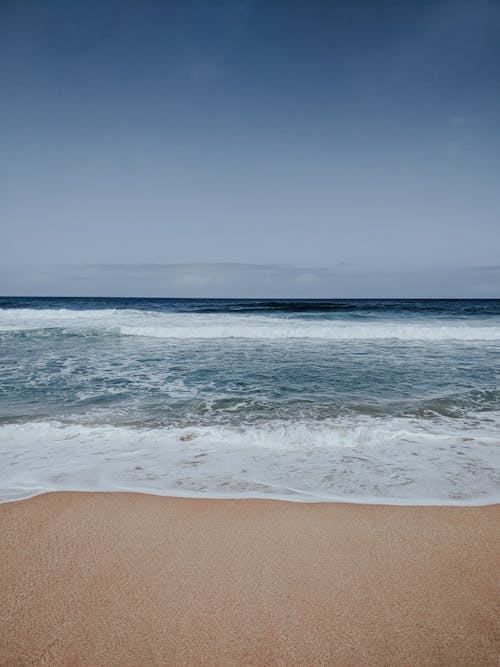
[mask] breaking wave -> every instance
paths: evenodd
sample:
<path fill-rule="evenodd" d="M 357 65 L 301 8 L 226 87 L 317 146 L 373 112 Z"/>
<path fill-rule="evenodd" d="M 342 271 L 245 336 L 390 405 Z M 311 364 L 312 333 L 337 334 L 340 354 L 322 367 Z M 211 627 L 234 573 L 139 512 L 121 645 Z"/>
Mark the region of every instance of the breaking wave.
<path fill-rule="evenodd" d="M 265 340 L 308 339 L 340 341 L 360 340 L 443 341 L 500 341 L 500 325 L 496 323 L 486 323 L 482 320 L 473 322 L 413 319 L 415 320 L 354 321 L 350 319 L 330 319 L 314 320 L 289 317 L 230 314 L 160 313 L 151 311 L 108 309 L 96 310 L 80 310 L 58 309 L 43 310 L 31 309 L 2 309 L 0 313 L 0 332 L 5 334 L 44 335 L 96 335 L 100 334 L 171 339 L 223 339 L 227 338 Z"/>

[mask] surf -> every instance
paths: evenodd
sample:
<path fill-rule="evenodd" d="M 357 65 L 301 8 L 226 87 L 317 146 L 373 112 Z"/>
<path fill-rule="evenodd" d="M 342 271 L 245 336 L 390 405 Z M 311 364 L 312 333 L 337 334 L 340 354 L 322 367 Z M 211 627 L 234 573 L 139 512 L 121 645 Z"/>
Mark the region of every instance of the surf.
<path fill-rule="evenodd" d="M 160 313 L 153 311 L 113 309 L 89 310 L 53 309 L 41 310 L 21 309 L 0 309 L 0 333 L 28 332 L 59 335 L 66 333 L 74 335 L 94 335 L 97 331 L 103 335 L 114 335 L 170 339 L 221 339 L 272 340 L 305 339 L 329 341 L 372 340 L 427 341 L 485 341 L 500 342 L 500 323 L 481 320 L 468 322 L 458 321 L 413 319 L 409 321 L 391 320 L 361 322 L 346 318 L 312 320 L 293 317 L 229 314 Z"/>

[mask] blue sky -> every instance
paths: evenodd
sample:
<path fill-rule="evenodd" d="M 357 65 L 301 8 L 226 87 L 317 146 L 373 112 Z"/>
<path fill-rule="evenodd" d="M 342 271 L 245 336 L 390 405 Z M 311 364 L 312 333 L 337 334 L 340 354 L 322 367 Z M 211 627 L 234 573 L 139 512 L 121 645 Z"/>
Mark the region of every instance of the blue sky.
<path fill-rule="evenodd" d="M 58 294 L 182 296 L 469 296 L 500 297 L 500 3 L 495 1 L 265 1 L 35 0 L 6 0 L 0 4 L 0 215 L 3 241 L 0 248 L 0 292 L 7 294 Z"/>

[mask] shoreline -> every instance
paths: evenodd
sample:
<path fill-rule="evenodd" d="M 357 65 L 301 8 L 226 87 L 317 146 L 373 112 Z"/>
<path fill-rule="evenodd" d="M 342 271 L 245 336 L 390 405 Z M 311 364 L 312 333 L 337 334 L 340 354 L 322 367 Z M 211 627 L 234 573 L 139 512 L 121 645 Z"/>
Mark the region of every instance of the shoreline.
<path fill-rule="evenodd" d="M 293 502 L 271 499 L 199 499 L 116 491 L 112 492 L 54 492 L 0 504 L 1 553 L 0 588 L 2 592 L 0 652 L 0 665 L 197 665 L 399 665 L 497 665 L 500 654 L 500 592 L 494 588 L 500 562 L 500 506 L 426 506 L 358 504 L 335 502 Z"/>
<path fill-rule="evenodd" d="M 320 499 L 316 498 L 275 496 L 262 494 L 249 496 L 224 494 L 218 495 L 201 492 L 197 494 L 191 491 L 183 493 L 161 493 L 150 490 L 121 488 L 103 490 L 71 488 L 67 489 L 53 489 L 38 491 L 32 494 L 16 498 L 0 499 L 0 507 L 6 504 L 23 502 L 43 496 L 55 494 L 95 494 L 110 495 L 118 494 L 146 496 L 157 498 L 204 501 L 257 501 L 313 505 L 345 505 L 381 507 L 450 508 L 476 508 L 500 506 L 500 497 L 495 496 L 480 502 L 476 502 L 469 500 L 456 500 L 452 503 L 445 500 L 436 498 L 418 502 L 408 500 L 372 497 L 372 496 L 354 498 L 342 497 Z"/>

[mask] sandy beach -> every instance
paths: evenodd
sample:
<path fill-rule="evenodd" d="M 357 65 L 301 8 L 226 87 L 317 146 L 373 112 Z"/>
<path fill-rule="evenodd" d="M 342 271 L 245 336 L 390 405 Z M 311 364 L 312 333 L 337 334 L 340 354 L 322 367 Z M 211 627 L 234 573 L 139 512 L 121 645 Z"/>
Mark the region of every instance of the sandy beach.
<path fill-rule="evenodd" d="M 491 666 L 500 664 L 500 597 L 498 587 L 500 557 L 499 506 L 464 508 L 373 506 L 341 504 L 303 504 L 277 501 L 177 499 L 136 494 L 54 493 L 0 506 L 1 552 L 1 602 L 0 665 L 142 666 L 167 665 L 306 665 Z"/>

